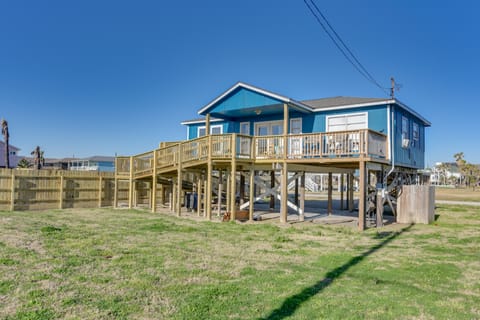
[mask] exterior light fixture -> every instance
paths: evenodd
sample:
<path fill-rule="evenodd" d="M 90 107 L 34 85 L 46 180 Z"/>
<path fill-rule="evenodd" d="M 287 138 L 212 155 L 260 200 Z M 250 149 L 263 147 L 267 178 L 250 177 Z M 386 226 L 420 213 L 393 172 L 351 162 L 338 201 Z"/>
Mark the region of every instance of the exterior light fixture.
<path fill-rule="evenodd" d="M 260 115 L 262 111 L 261 109 L 256 109 L 255 112 L 256 115 Z"/>

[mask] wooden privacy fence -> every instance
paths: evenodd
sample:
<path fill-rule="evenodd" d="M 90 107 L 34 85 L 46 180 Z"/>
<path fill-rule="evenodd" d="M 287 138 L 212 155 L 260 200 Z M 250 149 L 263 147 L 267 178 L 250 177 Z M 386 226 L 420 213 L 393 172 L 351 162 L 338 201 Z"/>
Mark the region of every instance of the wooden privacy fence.
<path fill-rule="evenodd" d="M 114 173 L 106 172 L 71 171 L 57 170 L 38 170 L 0 169 L 0 210 L 29 210 L 75 208 L 88 208 L 109 206 L 113 206 L 115 198 L 115 185 Z M 125 200 L 124 197 L 128 196 L 128 185 L 121 184 L 117 193 L 117 201 Z"/>

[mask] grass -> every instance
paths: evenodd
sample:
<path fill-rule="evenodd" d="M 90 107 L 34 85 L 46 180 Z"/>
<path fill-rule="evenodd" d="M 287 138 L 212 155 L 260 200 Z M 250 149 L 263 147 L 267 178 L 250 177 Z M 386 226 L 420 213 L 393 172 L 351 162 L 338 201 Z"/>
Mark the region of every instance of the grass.
<path fill-rule="evenodd" d="M 435 194 L 436 200 L 462 201 L 480 202 L 480 188 L 476 188 L 474 191 L 472 188 L 448 188 L 437 187 L 435 190 Z"/>
<path fill-rule="evenodd" d="M 361 233 L 351 229 L 310 224 L 282 226 L 269 223 L 253 224 L 217 223 L 184 219 L 137 210 L 78 209 L 37 212 L 0 212 L 0 316 L 9 319 L 281 319 L 289 317 L 295 319 L 416 319 L 480 319 L 480 209 L 466 206 L 442 206 L 437 209 L 438 218 L 433 225 L 394 225 Z"/>

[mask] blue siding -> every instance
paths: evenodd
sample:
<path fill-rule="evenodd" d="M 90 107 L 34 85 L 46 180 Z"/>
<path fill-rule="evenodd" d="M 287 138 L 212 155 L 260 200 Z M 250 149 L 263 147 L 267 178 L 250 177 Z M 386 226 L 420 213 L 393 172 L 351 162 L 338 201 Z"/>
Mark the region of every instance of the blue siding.
<path fill-rule="evenodd" d="M 204 127 L 206 123 L 198 123 L 194 124 L 188 124 L 187 127 L 187 136 L 188 140 L 197 138 L 198 130 L 199 127 Z M 230 122 L 224 121 L 214 121 L 216 122 L 211 122 L 210 126 L 222 125 L 223 133 L 230 133 L 233 131 L 229 131 L 231 126 Z"/>
<path fill-rule="evenodd" d="M 424 160 L 425 156 L 425 127 L 422 121 L 405 110 L 397 107 L 394 107 L 392 111 L 394 148 L 395 155 L 395 165 L 404 166 L 421 169 L 425 166 Z M 408 139 L 410 140 L 410 144 L 407 148 L 402 147 L 402 117 L 406 117 L 408 120 Z M 414 142 L 413 135 L 413 125 L 414 121 L 419 127 L 419 140 Z"/>
<path fill-rule="evenodd" d="M 368 113 L 368 127 L 373 130 L 387 134 L 387 105 L 375 106 L 369 107 L 327 111 L 307 114 L 293 111 L 289 113 L 289 118 L 302 118 L 302 133 L 321 132 L 326 132 L 326 117 L 330 115 L 346 114 L 366 112 Z M 266 121 L 274 121 L 283 120 L 283 113 L 278 113 L 278 114 L 254 116 L 255 117 L 248 117 L 236 118 L 235 121 L 212 122 L 212 125 L 223 124 L 223 133 L 239 133 L 241 122 L 250 122 L 250 134 L 253 135 L 255 123 Z M 193 124 L 189 125 L 189 132 L 188 139 L 192 139 L 197 137 L 198 127 L 206 125 L 204 124 Z"/>
<path fill-rule="evenodd" d="M 391 106 L 392 133 L 391 142 L 394 148 L 395 165 L 421 169 L 424 168 L 425 146 L 425 127 L 422 121 L 407 111 L 397 106 Z M 366 107 L 324 111 L 307 114 L 294 111 L 290 112 L 289 118 L 302 118 L 302 133 L 321 132 L 326 132 L 326 120 L 327 116 L 334 115 L 368 112 L 368 128 L 388 135 L 388 105 Z M 241 122 L 250 122 L 250 135 L 254 134 L 255 123 L 265 121 L 277 121 L 283 119 L 283 111 L 276 114 L 264 114 L 257 116 L 241 117 L 237 118 L 233 121 L 212 122 L 211 125 L 223 125 L 223 133 L 239 133 Z M 419 140 L 411 144 L 406 148 L 402 148 L 402 115 L 408 118 L 408 139 L 413 142 L 413 123 L 418 124 L 419 130 Z M 198 127 L 206 125 L 205 124 L 192 124 L 188 125 L 189 129 L 188 139 L 193 139 L 197 137 Z M 242 105 L 237 101 L 235 107 Z M 228 104 L 232 106 L 235 104 Z"/>

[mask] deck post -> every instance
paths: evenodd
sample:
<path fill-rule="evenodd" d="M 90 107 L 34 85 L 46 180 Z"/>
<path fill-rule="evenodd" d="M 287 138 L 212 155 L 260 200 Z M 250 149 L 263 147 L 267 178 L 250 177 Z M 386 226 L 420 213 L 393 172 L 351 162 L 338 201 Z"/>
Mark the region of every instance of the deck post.
<path fill-rule="evenodd" d="M 207 178 L 206 197 L 205 206 L 206 216 L 207 220 L 211 220 L 212 202 L 212 175 L 213 171 L 212 154 L 212 138 L 210 134 L 210 130 L 206 133 L 208 136 L 208 147 L 207 170 L 207 175 L 206 180 Z M 208 113 L 206 118 L 210 119 L 210 115 Z"/>
<path fill-rule="evenodd" d="M 176 206 L 177 202 L 176 198 L 177 194 L 176 190 L 177 188 L 177 178 L 173 178 L 172 192 L 171 193 L 172 197 L 171 208 L 172 213 L 175 213 L 176 211 Z"/>
<path fill-rule="evenodd" d="M 249 220 L 250 222 L 253 221 L 254 207 L 254 197 L 255 199 L 254 190 L 254 179 L 255 173 L 253 165 L 252 165 L 250 169 L 249 176 Z"/>
<path fill-rule="evenodd" d="M 222 197 L 222 191 L 223 183 L 222 178 L 223 180 L 222 174 L 222 170 L 219 170 L 218 190 L 217 203 L 218 208 L 217 209 L 217 216 L 220 217 L 221 215 Z"/>
<path fill-rule="evenodd" d="M 333 177 L 332 172 L 329 172 L 328 175 L 328 203 L 327 207 L 328 215 L 332 215 L 332 211 L 333 211 L 332 207 L 333 207 L 332 203 L 333 201 L 332 197 L 333 187 Z"/>
<path fill-rule="evenodd" d="M 207 217 L 207 194 L 208 182 L 208 178 L 206 177 L 204 177 L 203 184 L 203 215 L 201 216 L 206 217 Z"/>
<path fill-rule="evenodd" d="M 340 210 L 344 210 L 344 175 L 342 172 L 340 175 Z"/>
<path fill-rule="evenodd" d="M 197 206 L 196 210 L 197 212 L 197 216 L 200 216 L 201 210 L 201 206 L 202 200 L 201 202 L 202 194 L 201 192 L 202 188 L 202 181 L 201 174 L 199 175 L 198 176 L 196 189 L 197 195 Z"/>
<path fill-rule="evenodd" d="M 348 209 L 351 213 L 354 209 L 354 177 L 353 173 L 350 173 L 349 176 L 349 194 L 348 205 Z"/>
<path fill-rule="evenodd" d="M 270 186 L 272 190 L 275 186 L 275 171 L 273 170 L 271 171 L 270 172 Z M 275 198 L 273 194 L 271 195 L 270 196 L 270 201 L 269 206 L 270 210 L 274 210 L 275 208 Z"/>
<path fill-rule="evenodd" d="M 366 187 L 366 170 L 365 161 L 361 160 L 359 164 L 360 168 L 359 169 L 360 173 L 359 184 L 359 199 L 358 210 L 359 214 L 358 219 L 358 227 L 360 231 L 366 230 L 365 229 L 365 209 Z"/>
<path fill-rule="evenodd" d="M 176 210 L 177 216 L 181 216 L 182 198 L 183 181 L 182 162 L 182 144 L 178 144 L 178 156 L 177 177 L 177 183 Z"/>
<path fill-rule="evenodd" d="M 283 121 L 283 159 L 281 175 L 281 194 L 280 217 L 280 223 L 287 223 L 288 209 L 288 165 L 286 161 L 288 157 L 288 129 L 289 117 L 288 104 L 284 103 L 283 106 L 283 114 L 284 112 Z"/>
<path fill-rule="evenodd" d="M 288 166 L 287 162 L 283 162 L 282 166 L 281 175 L 281 187 L 280 185 L 281 191 L 280 212 L 280 222 L 282 223 L 286 223 L 287 221 L 288 209 Z"/>
<path fill-rule="evenodd" d="M 243 172 L 240 172 L 240 184 L 239 188 L 240 188 L 239 192 L 240 200 L 240 205 L 244 203 L 245 201 L 245 185 L 246 181 L 245 180 L 245 176 Z"/>
<path fill-rule="evenodd" d="M 155 149 L 153 152 L 153 166 L 152 185 L 151 191 L 152 193 L 152 198 L 151 202 L 152 206 L 152 213 L 156 213 L 157 201 L 157 157 L 157 153 Z"/>
<path fill-rule="evenodd" d="M 227 168 L 225 176 L 226 174 L 226 211 L 230 211 L 231 201 L 230 189 L 231 187 L 231 180 L 229 168 L 228 170 Z"/>
<path fill-rule="evenodd" d="M 133 156 L 130 156 L 129 177 L 129 196 L 128 203 L 129 209 L 132 209 L 133 205 L 134 184 L 133 177 L 133 167 L 134 169 L 133 160 Z"/>
<path fill-rule="evenodd" d="M 300 192 L 299 205 L 300 209 L 299 216 L 299 221 L 304 221 L 305 217 L 304 215 L 305 211 L 305 172 L 303 172 L 300 178 Z"/>
<path fill-rule="evenodd" d="M 205 135 L 210 135 L 210 123 L 211 117 L 210 119 L 210 114 L 206 114 L 205 121 Z M 211 145 L 209 143 L 209 149 Z"/>
<path fill-rule="evenodd" d="M 230 213 L 231 220 L 235 221 L 236 217 L 236 151 L 235 153 L 236 147 L 236 135 L 235 132 L 232 136 L 232 150 L 231 171 L 231 197 L 230 195 L 231 201 Z"/>

